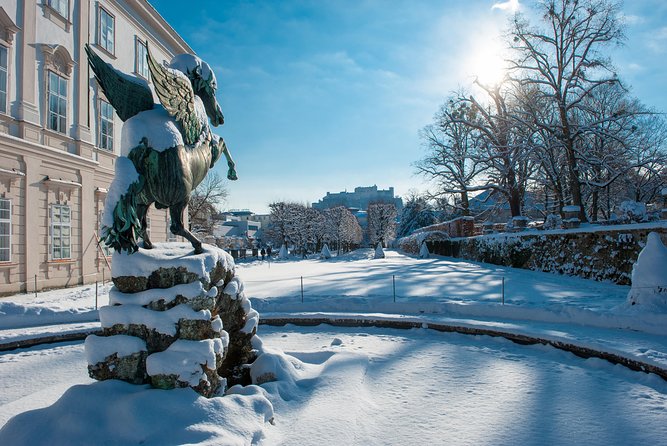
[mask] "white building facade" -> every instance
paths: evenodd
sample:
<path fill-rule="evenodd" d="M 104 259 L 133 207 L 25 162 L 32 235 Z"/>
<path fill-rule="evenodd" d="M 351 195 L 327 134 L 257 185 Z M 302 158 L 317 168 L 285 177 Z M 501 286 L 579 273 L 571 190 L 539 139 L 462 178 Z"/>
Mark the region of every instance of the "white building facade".
<path fill-rule="evenodd" d="M 178 53 L 195 53 L 146 0 L 0 0 L 0 295 L 94 282 L 110 275 L 110 252 L 97 244 L 106 192 L 113 178 L 115 161 L 119 153 L 122 121 L 116 116 L 88 67 L 84 45 L 89 44 L 106 61 L 123 72 L 147 78 L 148 72 L 145 60 L 146 44 L 157 60 L 168 60 Z M 151 239 L 156 242 L 171 240 L 168 212 L 151 209 L 149 225 Z"/>

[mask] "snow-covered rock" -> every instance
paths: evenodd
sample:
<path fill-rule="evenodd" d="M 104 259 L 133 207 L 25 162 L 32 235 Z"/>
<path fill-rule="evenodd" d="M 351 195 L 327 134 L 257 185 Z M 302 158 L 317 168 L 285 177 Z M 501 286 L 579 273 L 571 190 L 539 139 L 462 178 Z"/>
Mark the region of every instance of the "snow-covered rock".
<path fill-rule="evenodd" d="M 632 271 L 632 286 L 628 295 L 628 299 L 631 305 L 636 305 L 652 311 L 667 312 L 667 247 L 663 244 L 659 234 L 655 232 L 648 233 L 646 245 L 640 253 Z"/>
<path fill-rule="evenodd" d="M 110 305 L 102 307 L 99 312 L 103 336 L 90 336 L 85 344 L 90 376 L 97 380 L 120 379 L 136 384 L 150 384 L 159 388 L 191 387 L 202 395 L 210 397 L 223 390 L 227 382 L 249 384 L 250 379 L 247 365 L 253 361 L 252 339 L 257 329 L 259 316 L 243 293 L 243 283 L 235 274 L 234 259 L 221 249 L 205 244 L 203 254 L 193 255 L 189 244 L 158 244 L 151 250 L 142 249 L 130 255 L 125 253 L 114 255 L 112 274 L 114 286 L 110 293 Z M 247 376 L 241 376 L 244 369 Z"/>

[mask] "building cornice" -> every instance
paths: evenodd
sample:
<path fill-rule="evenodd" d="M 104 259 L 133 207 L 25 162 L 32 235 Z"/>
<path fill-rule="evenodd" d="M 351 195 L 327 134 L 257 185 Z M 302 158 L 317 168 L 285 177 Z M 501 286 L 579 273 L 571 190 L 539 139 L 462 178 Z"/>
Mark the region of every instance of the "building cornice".
<path fill-rule="evenodd" d="M 156 9 L 145 0 L 127 0 L 123 1 L 115 0 L 106 0 L 111 4 L 138 28 L 148 34 L 156 33 L 154 40 L 159 44 L 166 53 L 175 55 L 181 53 L 185 53 L 196 54 L 189 45 L 157 11 Z M 136 15 L 143 19 L 149 26 L 149 30 L 137 20 Z M 172 48 L 168 48 L 164 45 L 163 41 L 168 43 Z"/>
<path fill-rule="evenodd" d="M 44 145 L 10 135 L 0 133 L 0 150 L 2 150 L 2 145 L 7 145 L 14 149 L 20 149 L 23 151 L 14 150 L 12 154 L 21 153 L 47 160 L 50 162 L 64 163 L 81 168 L 97 168 L 99 163 L 91 159 L 84 158 L 80 156 Z"/>

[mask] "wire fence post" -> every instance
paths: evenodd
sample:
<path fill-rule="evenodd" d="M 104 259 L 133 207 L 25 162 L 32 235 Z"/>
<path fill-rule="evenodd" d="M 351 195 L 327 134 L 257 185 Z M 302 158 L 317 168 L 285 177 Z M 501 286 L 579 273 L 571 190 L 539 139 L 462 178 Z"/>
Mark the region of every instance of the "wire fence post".
<path fill-rule="evenodd" d="M 98 310 L 98 282 L 96 279 L 95 288 L 95 310 Z"/>
<path fill-rule="evenodd" d="M 34 288 L 35 298 L 37 298 L 37 274 L 35 274 L 34 279 Z"/>
<path fill-rule="evenodd" d="M 502 301 L 502 305 L 504 305 L 505 297 L 505 278 L 503 275 L 502 280 L 501 291 Z"/>
<path fill-rule="evenodd" d="M 301 289 L 301 301 L 302 303 L 304 302 L 304 298 L 303 281 L 303 276 L 300 277 Z"/>
<path fill-rule="evenodd" d="M 396 300 L 396 294 L 395 279 L 395 275 L 392 275 L 392 279 L 393 297 L 393 301 L 395 304 Z"/>

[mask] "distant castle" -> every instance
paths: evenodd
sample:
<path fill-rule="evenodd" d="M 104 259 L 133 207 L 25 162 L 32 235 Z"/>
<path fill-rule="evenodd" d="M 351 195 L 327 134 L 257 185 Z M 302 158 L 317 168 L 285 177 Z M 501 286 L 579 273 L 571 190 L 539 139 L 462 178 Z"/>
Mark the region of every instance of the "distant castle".
<path fill-rule="evenodd" d="M 388 190 L 378 190 L 377 185 L 367 187 L 356 187 L 353 192 L 345 192 L 333 193 L 327 192 L 327 195 L 317 202 L 312 204 L 313 208 L 321 210 L 339 206 L 343 206 L 349 209 L 364 211 L 368 209 L 369 204 L 376 203 L 387 203 L 394 204 L 399 212 L 403 206 L 402 198 L 394 196 L 394 188 L 390 186 Z"/>

